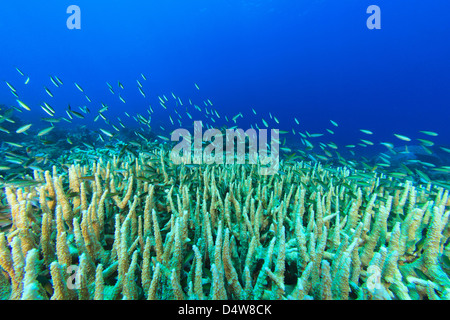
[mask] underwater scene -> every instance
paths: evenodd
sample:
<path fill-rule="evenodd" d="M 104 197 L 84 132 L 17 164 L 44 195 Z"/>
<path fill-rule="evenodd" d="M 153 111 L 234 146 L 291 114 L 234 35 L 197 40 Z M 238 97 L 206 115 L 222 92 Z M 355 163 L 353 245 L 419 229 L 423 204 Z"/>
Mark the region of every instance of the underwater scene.
<path fill-rule="evenodd" d="M 352 0 L 255 0 L 43 1 L 15 1 L 0 2 L 0 300 L 450 300 L 450 26 L 448 1 Z"/>

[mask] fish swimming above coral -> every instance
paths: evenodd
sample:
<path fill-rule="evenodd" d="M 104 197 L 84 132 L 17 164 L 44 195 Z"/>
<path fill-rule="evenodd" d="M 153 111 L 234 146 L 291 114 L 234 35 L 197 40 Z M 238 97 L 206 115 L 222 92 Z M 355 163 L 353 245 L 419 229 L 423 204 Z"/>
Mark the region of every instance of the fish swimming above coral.
<path fill-rule="evenodd" d="M 450 90 L 449 40 L 448 18 L 442 13 L 450 10 L 450 1 L 383 1 L 370 5 L 355 1 L 226 1 L 109 1 L 107 6 L 96 0 L 52 7 L 37 5 L 24 7 L 21 1 L 0 1 L 1 26 L 0 56 L 0 299 L 22 300 L 306 300 L 450 300 Z"/>

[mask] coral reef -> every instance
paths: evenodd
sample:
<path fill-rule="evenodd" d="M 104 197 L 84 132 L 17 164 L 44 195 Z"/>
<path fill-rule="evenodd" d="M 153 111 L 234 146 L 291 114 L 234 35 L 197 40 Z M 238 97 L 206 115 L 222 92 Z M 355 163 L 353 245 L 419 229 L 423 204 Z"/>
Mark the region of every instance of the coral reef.
<path fill-rule="evenodd" d="M 450 210 L 449 191 L 431 184 L 419 185 L 375 172 L 362 172 L 343 167 L 332 168 L 317 163 L 282 161 L 280 174 L 261 177 L 258 165 L 175 165 L 170 163 L 168 154 L 161 149 L 132 156 L 91 158 L 66 166 L 67 171 L 35 171 L 31 185 L 7 185 L 2 191 L 10 209 L 12 226 L 0 234 L 0 294 L 3 299 L 313 299 L 450 299 Z"/>

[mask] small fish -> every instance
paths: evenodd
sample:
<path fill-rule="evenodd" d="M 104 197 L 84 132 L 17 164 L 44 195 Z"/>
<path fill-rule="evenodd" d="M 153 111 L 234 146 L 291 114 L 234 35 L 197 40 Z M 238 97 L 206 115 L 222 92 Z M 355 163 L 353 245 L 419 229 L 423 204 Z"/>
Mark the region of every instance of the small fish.
<path fill-rule="evenodd" d="M 420 131 L 421 133 L 431 136 L 438 136 L 438 133 L 430 131 Z"/>
<path fill-rule="evenodd" d="M 19 106 L 26 110 L 31 111 L 31 110 L 25 103 L 20 100 L 17 99 L 16 101 L 18 102 Z"/>
<path fill-rule="evenodd" d="M 45 102 L 44 101 L 44 106 L 42 105 L 39 106 L 49 115 L 53 117 L 55 112 L 55 110 L 49 105 Z"/>
<path fill-rule="evenodd" d="M 359 186 L 368 187 L 372 186 L 371 185 L 370 183 L 363 181 L 357 181 L 355 184 Z"/>
<path fill-rule="evenodd" d="M 70 112 L 78 118 L 83 119 L 85 118 L 84 115 L 83 115 L 80 113 L 76 111 L 72 110 Z"/>
<path fill-rule="evenodd" d="M 76 83 L 74 83 L 76 87 L 77 87 L 80 92 L 84 93 L 84 90 L 80 87 L 82 86 L 80 86 Z"/>
<path fill-rule="evenodd" d="M 396 178 L 403 178 L 407 176 L 407 174 L 402 172 L 390 172 L 389 175 Z"/>
<path fill-rule="evenodd" d="M 385 146 L 386 147 L 390 149 L 393 149 L 394 147 L 395 146 L 391 143 L 387 142 L 381 142 L 380 144 Z"/>
<path fill-rule="evenodd" d="M 415 170 L 417 174 L 418 175 L 419 175 L 422 180 L 427 183 L 431 181 L 429 177 L 423 172 L 417 169 Z"/>
<path fill-rule="evenodd" d="M 29 82 L 30 80 L 30 77 L 27 77 L 27 78 L 24 83 L 26 86 Z"/>
<path fill-rule="evenodd" d="M 20 148 L 24 147 L 23 146 L 17 143 L 5 141 L 5 143 L 14 147 Z"/>
<path fill-rule="evenodd" d="M 338 149 L 338 148 L 336 144 L 332 142 L 331 142 L 327 145 L 331 148 L 334 149 Z"/>
<path fill-rule="evenodd" d="M 54 97 L 50 90 L 46 87 L 44 85 L 44 88 L 46 92 L 49 96 L 53 98 Z"/>
<path fill-rule="evenodd" d="M 63 85 L 63 83 L 59 77 L 55 76 L 54 77 L 58 82 L 60 85 Z"/>
<path fill-rule="evenodd" d="M 13 87 L 15 86 L 13 86 L 7 81 L 5 81 L 5 82 L 10 89 L 11 91 L 16 92 L 18 91 Z"/>
<path fill-rule="evenodd" d="M 21 76 L 24 76 L 24 74 L 18 67 L 14 68 L 18 71 Z"/>
<path fill-rule="evenodd" d="M 420 164 L 427 167 L 435 167 L 435 165 L 431 163 L 422 161 L 420 161 Z"/>
<path fill-rule="evenodd" d="M 374 143 L 368 140 L 362 139 L 360 139 L 362 142 L 368 145 L 374 145 Z"/>
<path fill-rule="evenodd" d="M 24 179 L 16 179 L 18 180 L 13 180 L 8 182 L 6 185 L 10 186 L 19 187 L 27 187 L 34 186 L 45 183 L 45 181 L 41 181 Z"/>
<path fill-rule="evenodd" d="M 197 90 L 200 90 L 199 86 L 195 83 L 194 84 Z"/>
<path fill-rule="evenodd" d="M 20 165 L 24 164 L 23 163 L 23 161 L 17 158 L 8 158 L 10 159 L 6 159 L 6 161 L 12 163 Z"/>
<path fill-rule="evenodd" d="M 50 79 L 53 84 L 57 87 L 59 87 L 59 85 L 51 75 L 50 78 Z"/>
<path fill-rule="evenodd" d="M 331 120 L 329 121 L 336 127 L 338 127 L 338 125 L 335 121 Z"/>
<path fill-rule="evenodd" d="M 39 132 L 37 135 L 38 136 L 42 136 L 47 134 L 53 130 L 55 128 L 52 126 L 47 128 L 46 128 L 40 131 Z"/>
<path fill-rule="evenodd" d="M 416 139 L 422 143 L 422 145 L 429 147 L 433 146 L 434 144 L 433 142 L 428 140 L 422 139 Z"/>
<path fill-rule="evenodd" d="M 41 107 L 48 115 L 53 116 L 55 115 L 53 114 L 44 107 L 41 105 Z"/>
<path fill-rule="evenodd" d="M 16 130 L 16 133 L 23 133 L 27 131 L 32 125 L 33 124 L 29 124 L 22 126 Z"/>
<path fill-rule="evenodd" d="M 1 126 L 0 127 L 0 131 L 5 133 L 10 134 L 10 131 L 5 128 Z"/>
<path fill-rule="evenodd" d="M 394 136 L 401 140 L 409 142 L 410 141 L 412 140 L 408 137 L 403 135 L 398 134 L 394 134 Z"/>
<path fill-rule="evenodd" d="M 112 136 L 113 138 L 113 134 L 110 132 L 104 129 L 100 128 L 100 131 L 106 135 L 107 136 L 111 138 Z"/>
<path fill-rule="evenodd" d="M 147 96 L 145 94 L 141 88 L 141 87 L 138 86 L 138 89 L 142 96 L 145 98 Z"/>
<path fill-rule="evenodd" d="M 371 135 L 373 134 L 373 132 L 369 130 L 361 129 L 360 130 L 360 131 L 366 134 Z"/>

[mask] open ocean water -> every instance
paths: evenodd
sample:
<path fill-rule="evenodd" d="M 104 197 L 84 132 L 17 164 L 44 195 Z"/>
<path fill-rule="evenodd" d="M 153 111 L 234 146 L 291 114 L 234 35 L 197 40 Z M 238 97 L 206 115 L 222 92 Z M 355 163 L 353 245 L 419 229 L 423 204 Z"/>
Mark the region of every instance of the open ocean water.
<path fill-rule="evenodd" d="M 67 22 L 71 15 L 65 12 L 72 2 L 48 0 L 45 5 L 27 1 L 4 2 L 0 11 L 1 48 L 0 57 L 2 84 L 0 90 L 1 104 L 19 106 L 5 81 L 13 85 L 22 101 L 31 107 L 31 111 L 14 114 L 24 122 L 34 122 L 34 129 L 43 124 L 38 120 L 46 115 L 39 106 L 45 101 L 55 109 L 56 115 L 64 117 L 68 104 L 74 109 L 85 104 L 92 111 L 85 119 L 77 119 L 67 127 L 85 125 L 95 130 L 100 124 L 91 122 L 102 102 L 111 107 L 105 115 L 113 123 L 117 117 L 124 118 L 124 112 L 145 114 L 149 105 L 153 106 L 152 125 L 169 125 L 170 110 L 162 110 L 156 97 L 173 93 L 187 105 L 189 98 L 199 105 L 208 98 L 221 116 L 216 125 L 229 125 L 224 118 L 225 114 L 230 119 L 239 112 L 244 113 L 238 125 L 245 130 L 262 119 L 270 120 L 269 111 L 280 123 L 270 122 L 271 128 L 326 134 L 328 139 L 340 145 L 356 144 L 360 138 L 370 138 L 379 152 L 379 142 L 388 141 L 400 146 L 405 144 L 393 136 L 395 132 L 412 138 L 410 145 L 420 145 L 416 138 L 427 138 L 418 132 L 426 129 L 440 134 L 432 140 L 437 145 L 449 147 L 448 115 L 450 66 L 448 62 L 450 25 L 444 14 L 450 7 L 446 1 L 427 2 L 379 1 L 381 29 L 367 29 L 369 1 L 217 1 L 138 1 L 129 3 L 121 1 L 80 1 L 76 3 L 80 10 L 80 29 L 68 29 Z M 58 76 L 64 84 L 57 88 L 51 83 L 50 76 Z M 370 129 L 375 135 L 367 137 L 359 129 Z M 141 80 L 145 97 L 139 92 L 136 80 Z M 116 94 L 110 94 L 106 81 L 113 85 Z M 190 119 L 182 114 L 183 125 L 188 127 Z M 360 147 L 358 153 L 371 153 L 370 148 Z M 74 86 L 75 81 L 83 88 L 85 95 Z M 45 92 L 44 85 L 53 93 L 53 98 Z M 333 129 L 330 119 L 340 125 Z M 335 135 L 325 132 L 326 127 L 333 130 Z M 125 89 L 117 89 L 119 80 Z M 23 71 L 24 77 L 16 71 L 16 67 Z M 300 126 L 294 122 L 294 116 L 299 120 Z M 126 103 L 118 99 L 119 92 Z M 147 77 L 146 81 L 141 78 L 141 72 Z M 137 124 L 131 120 L 126 126 Z M 29 84 L 23 84 L 29 76 Z"/>

